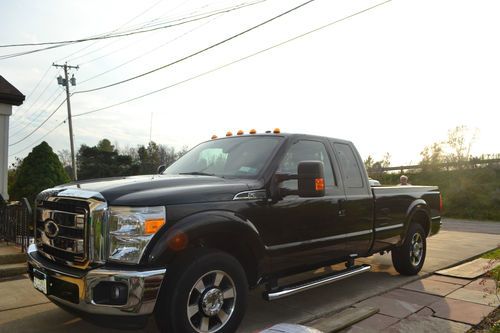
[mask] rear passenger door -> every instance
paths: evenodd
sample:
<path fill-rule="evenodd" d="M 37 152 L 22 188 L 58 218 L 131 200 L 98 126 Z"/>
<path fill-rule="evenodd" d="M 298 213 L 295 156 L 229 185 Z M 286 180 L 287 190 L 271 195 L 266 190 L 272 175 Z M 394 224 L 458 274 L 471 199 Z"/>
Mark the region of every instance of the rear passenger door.
<path fill-rule="evenodd" d="M 373 198 L 369 185 L 365 184 L 367 177 L 363 177 L 364 169 L 358 153 L 352 145 L 346 142 L 338 142 L 332 141 L 332 146 L 336 160 L 340 166 L 346 199 L 341 205 L 342 207 L 344 218 L 343 224 L 346 250 L 351 254 L 363 255 L 367 253 L 372 243 L 373 231 L 373 225 L 374 207 Z"/>

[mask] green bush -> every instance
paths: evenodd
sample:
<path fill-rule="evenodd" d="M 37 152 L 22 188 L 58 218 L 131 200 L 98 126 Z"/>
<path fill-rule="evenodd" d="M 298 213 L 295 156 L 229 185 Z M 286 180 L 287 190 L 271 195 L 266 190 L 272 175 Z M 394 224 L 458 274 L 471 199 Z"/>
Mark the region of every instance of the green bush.
<path fill-rule="evenodd" d="M 492 167 L 432 172 L 432 171 L 408 173 L 410 183 L 414 185 L 434 185 L 439 186 L 443 197 L 444 209 L 443 216 L 469 219 L 492 220 L 500 221 L 500 169 Z M 395 185 L 399 183 L 399 174 L 387 174 L 376 175 L 372 176 L 384 185 Z"/>
<path fill-rule="evenodd" d="M 35 147 L 32 151 L 22 162 L 16 172 L 14 182 L 12 186 L 10 195 L 12 200 L 18 200 L 25 196 L 29 201 L 33 203 L 37 194 L 43 190 L 70 181 L 59 160 L 57 155 L 53 152 L 51 147 L 46 142 L 42 142 L 41 144 Z"/>

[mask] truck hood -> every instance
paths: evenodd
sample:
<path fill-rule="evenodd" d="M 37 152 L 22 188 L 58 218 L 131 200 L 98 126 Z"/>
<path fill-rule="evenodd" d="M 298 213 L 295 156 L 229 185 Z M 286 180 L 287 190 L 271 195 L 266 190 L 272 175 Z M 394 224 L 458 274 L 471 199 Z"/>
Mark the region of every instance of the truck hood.
<path fill-rule="evenodd" d="M 211 176 L 173 175 L 147 175 L 143 176 L 122 177 L 98 179 L 77 182 L 61 185 L 55 188 L 41 193 L 58 193 L 64 191 L 79 190 L 99 192 L 110 205 L 128 205 L 135 206 L 146 205 L 150 206 L 179 204 L 203 202 L 226 201 L 232 200 L 236 194 L 254 187 L 258 182 L 250 180 L 236 179 L 228 179 Z"/>

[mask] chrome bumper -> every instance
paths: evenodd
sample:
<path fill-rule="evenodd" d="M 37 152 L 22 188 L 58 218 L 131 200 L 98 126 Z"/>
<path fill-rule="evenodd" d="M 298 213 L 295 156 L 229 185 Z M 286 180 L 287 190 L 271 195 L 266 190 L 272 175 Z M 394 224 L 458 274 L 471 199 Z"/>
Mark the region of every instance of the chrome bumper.
<path fill-rule="evenodd" d="M 153 312 L 166 269 L 160 269 L 148 271 L 136 271 L 114 270 L 99 268 L 88 271 L 81 271 L 77 269 L 66 268 L 55 264 L 37 253 L 36 245 L 30 245 L 28 252 L 28 262 L 30 277 L 33 277 L 33 268 L 45 274 L 48 280 L 48 298 L 67 307 L 86 313 L 103 315 L 136 316 L 150 315 Z M 128 296 L 125 304 L 119 305 L 96 304 L 94 301 L 93 292 L 95 286 L 104 281 L 119 282 L 127 286 Z M 51 287 L 54 282 L 64 281 L 64 285 L 77 285 L 71 289 L 78 290 L 78 296 L 74 295 L 78 302 L 73 302 L 63 298 L 59 295 L 51 294 Z"/>

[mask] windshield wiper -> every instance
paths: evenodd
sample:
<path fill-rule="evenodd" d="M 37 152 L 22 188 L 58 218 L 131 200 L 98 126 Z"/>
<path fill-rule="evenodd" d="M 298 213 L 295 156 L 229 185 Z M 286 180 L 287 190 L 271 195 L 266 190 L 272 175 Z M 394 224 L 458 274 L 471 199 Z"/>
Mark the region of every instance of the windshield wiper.
<path fill-rule="evenodd" d="M 215 174 L 201 172 L 195 171 L 191 172 L 183 172 L 178 174 L 181 175 L 194 175 L 211 176 L 215 176 Z"/>

